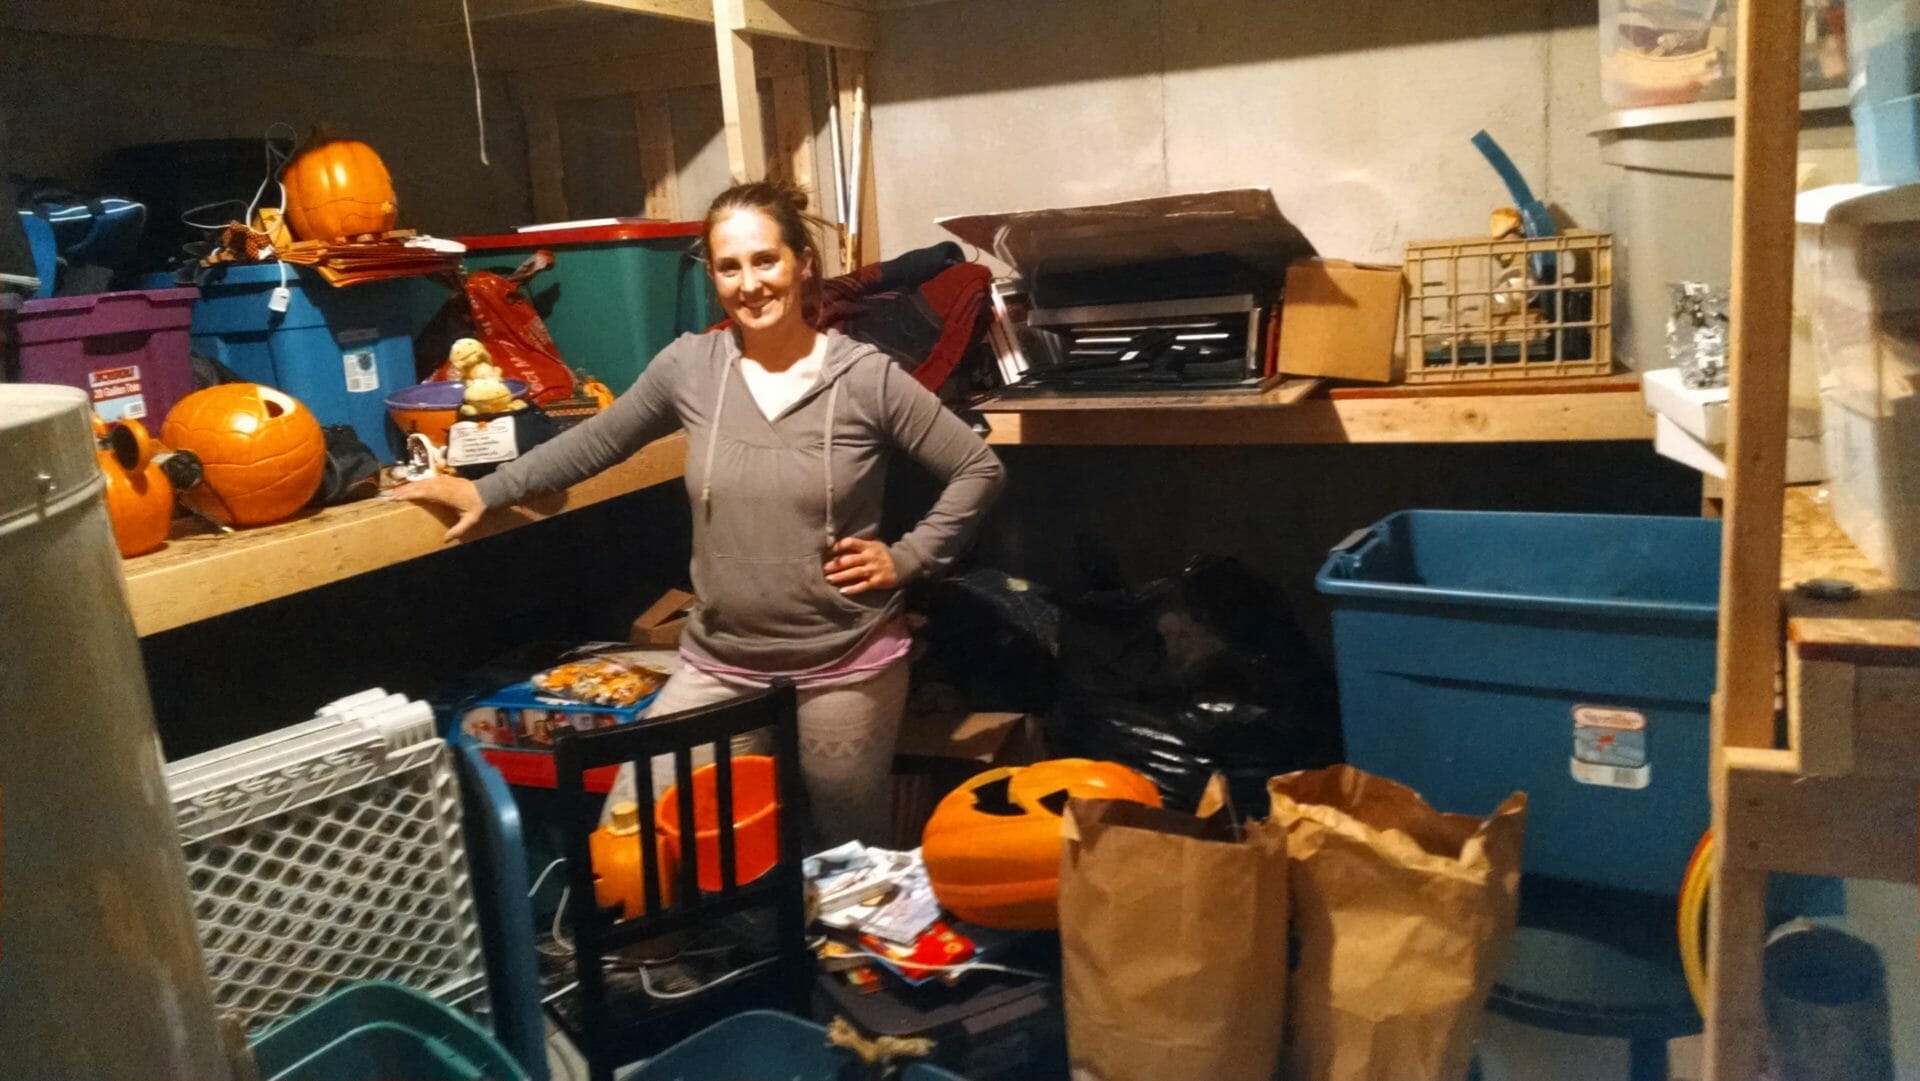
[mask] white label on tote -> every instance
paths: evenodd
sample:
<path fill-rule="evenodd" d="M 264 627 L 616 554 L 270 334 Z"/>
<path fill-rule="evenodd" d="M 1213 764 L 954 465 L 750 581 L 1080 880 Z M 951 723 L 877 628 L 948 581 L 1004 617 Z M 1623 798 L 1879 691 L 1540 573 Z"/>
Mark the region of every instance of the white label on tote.
<path fill-rule="evenodd" d="M 130 365 L 121 367 L 93 370 L 88 373 L 89 389 L 94 411 L 106 422 L 110 423 L 121 420 L 145 418 L 147 413 L 139 366 Z"/>
<path fill-rule="evenodd" d="M 1573 708 L 1573 753 L 1570 760 L 1570 771 L 1574 780 L 1582 784 L 1638 790 L 1650 786 L 1651 765 L 1648 757 L 1647 719 L 1640 711 L 1619 707 L 1579 705 Z"/>
<path fill-rule="evenodd" d="M 447 461 L 449 465 L 458 466 L 513 460 L 518 455 L 513 417 L 498 417 L 484 421 L 458 421 L 450 427 L 448 438 Z"/>
<path fill-rule="evenodd" d="M 364 393 L 380 390 L 380 385 L 376 353 L 372 348 L 346 352 L 341 355 L 346 388 L 349 393 Z"/>

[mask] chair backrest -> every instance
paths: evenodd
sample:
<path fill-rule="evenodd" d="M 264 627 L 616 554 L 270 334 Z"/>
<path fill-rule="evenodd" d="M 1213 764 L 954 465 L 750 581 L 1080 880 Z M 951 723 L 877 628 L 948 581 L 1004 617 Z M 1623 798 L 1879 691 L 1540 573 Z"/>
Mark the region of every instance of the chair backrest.
<path fill-rule="evenodd" d="M 804 1010 L 810 976 L 800 843 L 808 808 L 799 765 L 796 695 L 792 684 L 783 680 L 766 689 L 731 701 L 595 732 L 562 734 L 555 743 L 556 786 L 567 820 L 565 837 L 579 996 L 584 1020 L 592 1027 L 610 1024 L 602 959 L 619 948 L 710 923 L 731 913 L 757 909 L 773 911 L 775 932 L 774 979 L 789 1007 Z M 632 763 L 636 774 L 639 830 L 633 841 L 638 847 L 646 907 L 640 915 L 627 918 L 597 907 L 589 836 L 599 823 L 599 807 L 585 793 L 585 775 L 590 769 Z M 772 868 L 749 883 L 737 882 L 732 739 L 763 730 L 770 732 L 777 802 L 777 855 Z M 719 889 L 702 890 L 694 776 L 695 751 L 710 747 L 714 766 Z M 679 842 L 672 890 L 660 865 L 656 808 L 648 795 L 652 761 L 664 755 L 673 763 Z"/>

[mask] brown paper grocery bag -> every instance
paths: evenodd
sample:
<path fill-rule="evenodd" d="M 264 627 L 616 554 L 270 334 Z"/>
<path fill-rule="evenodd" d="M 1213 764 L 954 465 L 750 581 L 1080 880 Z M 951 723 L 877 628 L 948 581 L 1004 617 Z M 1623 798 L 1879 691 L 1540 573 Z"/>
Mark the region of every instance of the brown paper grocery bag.
<path fill-rule="evenodd" d="M 1196 816 L 1121 801 L 1071 800 L 1063 820 L 1064 846 L 1059 894 L 1066 1020 L 1074 1075 L 1108 1081 L 1270 1081 L 1279 1063 L 1284 1020 L 1288 881 L 1284 834 L 1266 823 L 1247 824 L 1243 836 L 1227 818 L 1225 779 L 1215 776 Z"/>
<path fill-rule="evenodd" d="M 1480 1013 L 1514 927 L 1527 797 L 1515 792 L 1487 818 L 1437 812 L 1406 786 L 1344 765 L 1276 777 L 1269 782 L 1273 824 L 1286 829 L 1297 962 L 1289 983 L 1288 1059 L 1295 1081 L 1456 1081 L 1467 1075 Z"/>

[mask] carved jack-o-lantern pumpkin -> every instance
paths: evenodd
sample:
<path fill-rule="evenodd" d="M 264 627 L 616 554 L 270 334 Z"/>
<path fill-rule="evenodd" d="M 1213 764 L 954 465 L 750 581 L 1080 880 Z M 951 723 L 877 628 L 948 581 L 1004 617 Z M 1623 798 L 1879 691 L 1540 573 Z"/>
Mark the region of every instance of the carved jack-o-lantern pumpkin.
<path fill-rule="evenodd" d="M 934 891 L 941 904 L 959 917 L 984 926 L 1007 929 L 1044 929 L 1058 926 L 1057 901 L 1061 849 L 1061 815 L 1069 797 L 1128 800 L 1160 807 L 1160 794 L 1149 779 L 1119 764 L 1082 759 L 1057 759 L 1025 767 L 999 768 L 976 776 L 945 797 L 935 809 L 923 832 L 923 856 Z"/>
<path fill-rule="evenodd" d="M 192 508 L 225 525 L 257 525 L 289 517 L 305 505 L 319 487 L 325 463 L 325 441 L 320 425 L 310 410 L 282 391 L 248 382 L 207 387 L 180 400 L 169 413 L 161 434 L 168 447 L 197 454 L 205 471 L 202 483 L 185 491 L 182 497 Z"/>
<path fill-rule="evenodd" d="M 282 174 L 287 196 L 286 222 L 301 240 L 334 241 L 367 234 L 383 233 L 393 229 L 397 219 L 397 201 L 390 175 L 378 154 L 365 143 L 337 138 L 315 145 L 295 157 Z"/>
<path fill-rule="evenodd" d="M 174 485 L 153 459 L 155 446 L 142 422 L 130 418 L 110 425 L 95 414 L 92 425 L 98 446 L 97 460 L 105 482 L 105 496 L 116 543 L 123 557 L 132 557 L 158 548 L 166 540 L 174 507 Z"/>

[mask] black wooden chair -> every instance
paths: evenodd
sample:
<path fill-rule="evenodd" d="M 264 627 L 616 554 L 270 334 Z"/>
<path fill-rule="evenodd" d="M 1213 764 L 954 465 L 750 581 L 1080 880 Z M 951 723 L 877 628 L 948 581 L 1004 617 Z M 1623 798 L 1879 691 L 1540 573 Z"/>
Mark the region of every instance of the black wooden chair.
<path fill-rule="evenodd" d="M 591 733 L 567 733 L 555 740 L 556 788 L 567 820 L 565 842 L 577 988 L 555 1005 L 553 1014 L 589 1064 L 595 1081 L 610 1079 L 617 1068 L 652 1054 L 719 1019 L 745 1009 L 774 1008 L 805 1015 L 813 966 L 807 943 L 800 841 L 808 810 L 799 766 L 795 691 L 782 680 L 768 690 L 724 703 Z M 584 791 L 587 770 L 633 762 L 637 780 L 640 854 L 646 911 L 633 919 L 597 906 L 588 837 L 600 822 L 599 800 Z M 770 730 L 778 800 L 778 856 L 772 869 L 749 883 L 736 882 L 731 739 L 763 729 Z M 664 889 L 657 851 L 650 764 L 657 755 L 672 758 L 679 823 L 695 823 L 694 751 L 711 746 L 716 772 L 720 889 L 700 890 L 697 829 L 680 829 L 676 890 Z M 755 954 L 732 969 L 740 974 L 700 989 L 657 994 L 648 982 L 621 978 L 619 950 L 651 942 L 684 942 L 697 933 L 712 937 L 716 928 L 746 926 L 759 930 L 728 950 L 732 957 Z"/>

